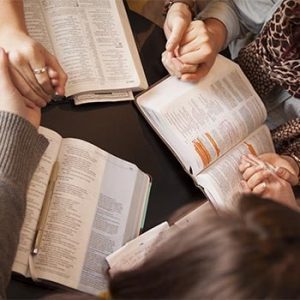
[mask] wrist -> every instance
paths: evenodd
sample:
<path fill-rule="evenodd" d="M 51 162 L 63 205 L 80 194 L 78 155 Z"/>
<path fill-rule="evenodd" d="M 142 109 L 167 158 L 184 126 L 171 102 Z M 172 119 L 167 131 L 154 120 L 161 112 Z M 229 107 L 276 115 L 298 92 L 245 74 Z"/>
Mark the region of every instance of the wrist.
<path fill-rule="evenodd" d="M 295 172 L 295 175 L 299 177 L 300 169 L 300 158 L 296 155 L 293 153 L 285 155 L 281 155 L 282 158 L 288 161 L 291 165 Z"/>
<path fill-rule="evenodd" d="M 219 52 L 223 49 L 227 38 L 227 30 L 225 26 L 220 20 L 213 18 L 209 18 L 203 21 L 205 24 L 207 30 L 212 34 L 214 41 L 215 47 L 218 53 Z"/>
<path fill-rule="evenodd" d="M 195 1 L 193 0 L 166 0 L 164 6 L 163 15 L 166 16 L 169 12 L 174 11 L 179 11 L 184 14 L 190 17 L 191 20 L 195 13 Z"/>

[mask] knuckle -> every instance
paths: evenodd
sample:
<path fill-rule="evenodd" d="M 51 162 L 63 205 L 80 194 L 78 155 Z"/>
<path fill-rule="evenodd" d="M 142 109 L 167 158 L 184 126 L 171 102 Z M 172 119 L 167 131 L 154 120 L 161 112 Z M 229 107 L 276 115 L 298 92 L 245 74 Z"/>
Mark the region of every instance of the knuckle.
<path fill-rule="evenodd" d="M 9 58 L 12 64 L 20 65 L 24 65 L 25 63 L 25 59 L 23 55 L 18 51 L 11 51 L 9 54 Z"/>
<path fill-rule="evenodd" d="M 40 78 L 39 80 L 39 84 L 44 87 L 46 87 L 50 85 L 50 83 L 48 77 L 45 76 L 45 77 Z"/>
<path fill-rule="evenodd" d="M 37 55 L 38 54 L 40 50 L 39 43 L 35 41 L 31 41 L 33 42 L 28 43 L 23 46 L 23 52 L 28 56 L 33 56 L 33 57 Z"/>

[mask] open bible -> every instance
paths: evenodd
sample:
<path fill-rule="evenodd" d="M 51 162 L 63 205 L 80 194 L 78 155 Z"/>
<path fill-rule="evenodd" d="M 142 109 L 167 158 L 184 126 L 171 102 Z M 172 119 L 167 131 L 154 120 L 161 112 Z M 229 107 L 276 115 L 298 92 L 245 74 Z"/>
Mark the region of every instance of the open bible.
<path fill-rule="evenodd" d="M 30 36 L 45 46 L 49 51 L 55 55 L 68 75 L 68 80 L 66 90 L 66 96 L 74 96 L 75 104 L 104 101 L 133 100 L 132 92 L 148 88 L 147 82 L 122 0 L 74 0 L 58 1 L 26 0 L 24 4 L 26 23 Z"/>
<path fill-rule="evenodd" d="M 248 153 L 259 154 L 267 152 L 274 152 L 274 149 L 269 129 L 263 124 L 266 118 L 266 110 L 261 100 L 237 64 L 219 55 L 214 65 L 207 76 L 196 83 L 184 82 L 174 77 L 168 77 L 137 97 L 137 106 L 154 129 L 176 156 L 186 171 L 193 179 L 197 186 L 201 187 L 214 205 L 223 207 L 232 208 L 241 191 L 240 179 L 242 179 L 238 169 L 241 156 Z"/>
<path fill-rule="evenodd" d="M 143 224 L 147 205 L 151 182 L 149 176 L 141 171 L 133 164 L 120 159 L 85 141 L 71 138 L 63 138 L 54 131 L 41 127 L 38 131 L 48 138 L 50 143 L 32 179 L 27 195 L 27 205 L 25 219 L 21 232 L 19 245 L 13 267 L 13 271 L 32 278 L 45 280 L 96 295 L 106 288 L 107 281 L 105 257 L 119 248 L 125 243 L 138 235 Z"/>

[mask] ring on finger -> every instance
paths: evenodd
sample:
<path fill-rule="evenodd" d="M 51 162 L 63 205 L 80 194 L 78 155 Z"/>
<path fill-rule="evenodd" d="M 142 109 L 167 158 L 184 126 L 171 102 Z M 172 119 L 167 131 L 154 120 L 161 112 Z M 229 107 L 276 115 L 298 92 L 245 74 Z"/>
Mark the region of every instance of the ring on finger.
<path fill-rule="evenodd" d="M 47 71 L 48 69 L 48 67 L 46 66 L 39 68 L 34 68 L 33 71 L 34 74 L 41 74 Z"/>

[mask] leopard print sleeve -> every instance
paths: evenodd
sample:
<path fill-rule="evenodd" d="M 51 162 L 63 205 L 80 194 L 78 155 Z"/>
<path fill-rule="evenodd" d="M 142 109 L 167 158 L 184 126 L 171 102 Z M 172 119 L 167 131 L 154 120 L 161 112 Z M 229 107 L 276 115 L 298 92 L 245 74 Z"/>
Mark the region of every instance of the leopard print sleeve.
<path fill-rule="evenodd" d="M 277 153 L 291 156 L 297 163 L 300 169 L 300 118 L 296 118 L 288 122 L 271 131 L 273 140 L 275 147 Z"/>

